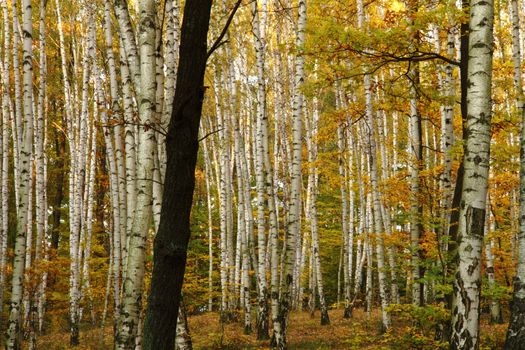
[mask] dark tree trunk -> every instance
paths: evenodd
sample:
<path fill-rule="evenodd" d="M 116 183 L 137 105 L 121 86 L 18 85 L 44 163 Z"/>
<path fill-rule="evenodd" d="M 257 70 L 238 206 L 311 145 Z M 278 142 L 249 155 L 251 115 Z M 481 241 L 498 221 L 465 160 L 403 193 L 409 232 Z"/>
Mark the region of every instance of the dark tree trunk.
<path fill-rule="evenodd" d="M 212 0 L 186 0 L 181 31 L 181 45 L 173 110 L 166 139 L 167 162 L 162 207 L 159 226 L 154 242 L 154 254 L 152 278 L 144 329 L 143 350 L 172 350 L 174 346 L 181 291 L 185 269 L 188 243 L 190 236 L 190 217 L 195 181 L 195 171 L 198 149 L 198 134 L 205 88 L 203 82 L 207 56 L 207 36 Z"/>

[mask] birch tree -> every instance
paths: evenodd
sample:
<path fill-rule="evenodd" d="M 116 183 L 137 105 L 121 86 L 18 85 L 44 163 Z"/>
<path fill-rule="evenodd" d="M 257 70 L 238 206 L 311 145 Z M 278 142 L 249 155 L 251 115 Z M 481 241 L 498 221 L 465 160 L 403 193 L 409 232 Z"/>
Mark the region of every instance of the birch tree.
<path fill-rule="evenodd" d="M 312 263 L 313 267 L 312 274 L 315 275 L 316 286 L 318 291 L 321 313 L 321 325 L 328 325 L 330 323 L 323 285 L 323 279 L 321 271 L 321 266 L 318 223 L 317 203 L 317 199 L 319 176 L 316 163 L 318 155 L 317 139 L 318 135 L 319 113 L 318 99 L 314 96 L 313 103 L 313 112 L 307 126 L 307 137 L 309 173 L 308 180 L 308 192 L 307 211 L 310 225 L 312 252 Z"/>
<path fill-rule="evenodd" d="M 1 194 L 1 213 L 2 221 L 0 245 L 0 309 L 3 310 L 3 306 L 6 276 L 5 270 L 7 259 L 8 223 L 8 178 L 9 174 L 8 170 L 9 154 L 8 150 L 9 142 L 9 120 L 13 113 L 10 94 L 9 96 L 10 84 L 9 78 L 10 58 L 11 53 L 10 48 L 10 37 L 9 12 L 7 4 L 7 0 L 0 2 L 4 24 L 4 54 L 2 68 L 2 85 L 3 89 L 2 98 L 2 151 Z"/>
<path fill-rule="evenodd" d="M 154 0 L 142 0 L 138 3 L 139 9 L 138 50 L 140 57 L 131 55 L 134 46 L 132 42 L 125 42 L 125 49 L 128 54 L 128 62 L 138 90 L 138 98 L 139 116 L 141 125 L 138 140 L 137 175 L 137 194 L 133 219 L 129 234 L 129 246 L 123 291 L 121 310 L 118 321 L 116 341 L 117 349 L 127 349 L 134 346 L 138 331 L 139 317 L 142 304 L 141 300 L 143 291 L 144 265 L 146 239 L 152 218 L 152 173 L 156 143 L 154 132 L 156 85 L 155 75 L 156 69 L 155 51 L 156 19 L 156 6 Z M 140 59 L 140 71 L 133 72 L 133 64 Z M 120 27 L 121 33 L 127 30 L 126 23 Z M 140 79 L 136 78 L 140 74 Z"/>
<path fill-rule="evenodd" d="M 280 294 L 280 313 L 272 316 L 274 328 L 272 343 L 277 349 L 286 349 L 286 329 L 292 301 L 292 286 L 294 282 L 294 263 L 296 260 L 296 246 L 300 233 L 301 193 L 302 135 L 303 96 L 301 90 L 304 79 L 304 56 L 298 54 L 295 59 L 294 96 L 292 118 L 292 147 L 291 182 L 290 205 L 288 216 L 288 223 L 286 241 L 284 249 L 285 254 Z M 296 47 L 299 52 L 303 49 L 305 37 L 306 15 L 306 0 L 299 0 L 298 19 L 297 26 Z"/>
<path fill-rule="evenodd" d="M 523 93 L 521 63 L 522 59 L 520 43 L 520 24 L 518 4 L 517 0 L 511 0 L 512 32 L 512 39 L 514 74 L 514 81 L 517 97 L 517 106 L 521 119 L 520 152 L 519 212 L 518 251 L 518 261 L 517 272 L 513 282 L 513 297 L 511 303 L 511 314 L 505 344 L 505 350 L 516 349 L 524 349 L 525 339 L 525 299 L 525 190 L 525 100 Z"/>
<path fill-rule="evenodd" d="M 28 211 L 31 204 L 29 201 L 29 196 L 31 189 L 31 175 L 30 170 L 31 166 L 30 162 L 32 155 L 33 133 L 33 60 L 32 15 L 32 5 L 30 0 L 22 0 L 23 17 L 22 25 L 24 30 L 23 45 L 23 118 L 22 129 L 18 130 L 22 135 L 22 141 L 20 145 L 20 157 L 19 161 L 20 167 L 19 196 L 15 245 L 13 267 L 12 285 L 9 316 L 8 327 L 6 341 L 6 349 L 17 349 L 21 348 L 21 304 L 23 293 L 23 283 L 26 235 L 29 222 Z"/>
<path fill-rule="evenodd" d="M 452 323 L 451 349 L 477 349 L 479 345 L 479 295 L 481 260 L 487 191 L 491 133 L 491 100 L 492 56 L 494 5 L 493 1 L 484 1 L 480 2 L 472 1 L 470 5 L 470 15 L 469 24 L 470 28 L 469 45 L 467 101 L 466 140 L 464 151 L 464 165 L 465 173 L 463 182 L 462 203 L 459 212 L 458 234 L 459 240 L 459 261 L 454 284 L 454 293 Z"/>

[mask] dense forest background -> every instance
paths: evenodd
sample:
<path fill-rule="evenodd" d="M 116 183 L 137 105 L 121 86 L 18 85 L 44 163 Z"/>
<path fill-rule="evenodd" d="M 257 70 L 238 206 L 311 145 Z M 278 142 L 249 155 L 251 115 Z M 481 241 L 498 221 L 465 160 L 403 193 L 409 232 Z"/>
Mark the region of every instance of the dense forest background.
<path fill-rule="evenodd" d="M 266 345 L 282 349 L 297 336 L 293 322 L 305 322 L 304 312 L 319 316 L 320 325 L 360 335 L 358 340 L 332 343 L 332 348 L 362 347 L 370 331 L 370 348 L 461 349 L 502 348 L 511 311 L 525 309 L 525 236 L 525 181 L 520 181 L 520 148 L 525 100 L 523 92 L 524 4 L 521 0 L 469 1 L 426 0 L 388 1 L 223 0 L 213 2 L 208 33 L 208 53 L 202 102 L 189 247 L 177 331 L 176 348 L 191 348 L 192 324 L 198 337 L 209 322 L 220 326 L 221 341 L 199 345 L 220 348 L 230 325 Z M 33 348 L 55 344 L 96 348 L 140 349 L 153 263 L 153 242 L 161 219 L 170 124 L 177 82 L 179 52 L 185 2 L 180 0 L 34 1 L 0 0 L 0 328 L 8 349 Z M 512 337 L 525 337 L 524 315 L 513 313 L 506 348 L 517 349 Z M 342 326 L 342 318 L 363 321 Z M 311 330 L 323 338 L 323 327 Z"/>

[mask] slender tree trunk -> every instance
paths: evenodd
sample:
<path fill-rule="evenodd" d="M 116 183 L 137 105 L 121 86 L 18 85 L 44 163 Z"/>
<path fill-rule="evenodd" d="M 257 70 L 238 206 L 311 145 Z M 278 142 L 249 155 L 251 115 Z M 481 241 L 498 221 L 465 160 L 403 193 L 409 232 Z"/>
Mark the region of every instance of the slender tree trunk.
<path fill-rule="evenodd" d="M 134 216 L 129 233 L 129 246 L 125 269 L 125 277 L 123 287 L 123 294 L 117 329 L 116 344 L 116 349 L 128 349 L 135 346 L 142 304 L 143 284 L 145 269 L 146 237 L 151 226 L 152 214 L 152 185 L 155 148 L 157 147 L 154 128 L 150 127 L 155 124 L 156 76 L 155 44 L 156 32 L 156 8 L 154 0 L 141 0 L 138 5 L 140 10 L 138 37 L 138 41 L 140 60 L 140 79 L 135 80 L 141 84 L 135 86 L 139 91 L 139 114 L 141 126 L 139 134 L 137 170 L 137 193 Z M 131 50 L 134 44 L 126 43 L 126 51 Z M 121 27 L 121 32 L 126 28 Z M 130 62 L 130 68 L 134 66 Z"/>
<path fill-rule="evenodd" d="M 488 284 L 490 289 L 494 289 L 496 286 L 494 259 L 493 251 L 494 246 L 494 242 L 492 237 L 485 242 L 486 269 Z M 503 323 L 503 320 L 499 300 L 495 298 L 491 298 L 490 303 L 490 324 L 499 324 Z M 490 207 L 490 203 L 491 202 L 487 201 L 486 217 L 485 222 L 485 231 L 487 235 L 496 228 L 494 223 L 495 219 L 494 217 L 491 222 Z"/>
<path fill-rule="evenodd" d="M 299 53 L 296 57 L 295 80 L 294 86 L 295 90 L 293 103 L 292 120 L 292 140 L 293 154 L 291 168 L 291 182 L 290 205 L 288 216 L 288 224 L 286 240 L 284 251 L 285 256 L 283 268 L 283 276 L 281 280 L 280 301 L 280 311 L 279 315 L 272 315 L 274 326 L 274 332 L 272 341 L 272 345 L 278 349 L 286 349 L 286 330 L 288 318 L 292 303 L 293 297 L 294 273 L 295 267 L 297 244 L 300 237 L 301 189 L 302 139 L 302 127 L 303 97 L 301 89 L 304 79 L 304 56 Z M 299 0 L 298 21 L 297 29 L 296 46 L 300 53 L 303 49 L 305 37 L 306 17 L 306 0 Z"/>
<path fill-rule="evenodd" d="M 232 316 L 229 312 L 230 306 L 229 302 L 232 295 L 230 295 L 229 270 L 233 265 L 228 256 L 228 249 L 230 249 L 228 242 L 229 235 L 228 230 L 231 226 L 228 221 L 231 216 L 228 214 L 232 211 L 232 207 L 228 205 L 228 196 L 231 187 L 228 180 L 231 176 L 230 167 L 230 150 L 227 143 L 227 125 L 229 124 L 224 115 L 224 111 L 219 97 L 220 87 L 223 82 L 219 73 L 214 83 L 216 92 L 215 97 L 219 139 L 219 155 L 220 161 L 218 174 L 219 178 L 218 184 L 219 188 L 220 241 L 220 271 L 221 293 L 221 318 L 226 321 Z"/>
<path fill-rule="evenodd" d="M 422 163 L 422 137 L 421 116 L 418 110 L 418 100 L 419 70 L 417 66 L 409 72 L 411 83 L 410 118 L 410 148 L 412 155 L 412 163 L 410 168 L 411 204 L 411 216 L 410 227 L 411 249 L 412 281 L 412 304 L 421 306 L 423 303 L 423 292 L 424 286 L 420 279 L 423 277 L 420 265 L 421 256 L 420 245 L 420 240 L 422 229 L 421 223 L 422 207 L 420 204 L 420 183 L 419 176 Z"/>
<path fill-rule="evenodd" d="M 206 195 L 207 203 L 208 225 L 208 254 L 209 258 L 208 269 L 208 310 L 210 313 L 213 309 L 213 230 L 212 207 L 212 197 L 211 193 L 212 173 L 209 154 L 207 145 L 209 145 L 205 140 L 203 144 L 203 149 L 205 169 Z"/>
<path fill-rule="evenodd" d="M 45 241 L 47 237 L 47 198 L 46 194 L 47 180 L 46 182 L 47 165 L 45 149 L 46 129 L 44 110 L 46 101 L 45 97 L 46 91 L 46 64 L 45 25 L 46 1 L 40 0 L 39 38 L 39 51 L 40 81 L 38 94 L 37 117 L 34 124 L 35 128 L 35 143 L 34 147 L 35 155 L 35 170 L 36 174 L 35 185 L 35 210 L 36 226 L 35 249 L 34 255 L 38 273 L 33 278 L 37 279 L 38 283 L 30 298 L 30 314 L 29 318 L 30 330 L 30 343 L 32 348 L 36 348 L 36 334 L 39 327 L 39 319 L 44 316 L 39 314 L 39 305 L 43 305 L 46 281 L 46 273 L 43 269 L 37 267 L 42 266 L 42 260 L 47 260 L 47 251 Z"/>
<path fill-rule="evenodd" d="M 456 101 L 456 81 L 453 74 L 453 65 L 447 64 L 445 68 L 445 79 L 444 90 L 447 100 L 443 107 L 441 131 L 441 150 L 443 153 L 444 170 L 440 180 L 443 193 L 442 206 L 442 231 L 444 235 L 449 231 L 450 221 L 450 214 L 453 193 L 452 188 L 452 163 L 453 157 L 452 152 L 452 148 L 454 144 L 454 130 L 453 126 L 454 116 L 454 109 Z M 447 37 L 447 55 L 452 59 L 455 55 L 455 36 L 453 31 L 449 30 Z M 446 251 L 447 246 L 443 245 Z"/>
<path fill-rule="evenodd" d="M 518 250 L 518 261 L 517 272 L 513 282 L 513 297 L 509 307 L 511 312 L 504 350 L 518 350 L 525 349 L 525 110 L 521 71 L 520 33 L 519 32 L 520 26 L 519 17 L 518 0 L 511 0 L 512 18 L 512 33 L 514 73 L 514 81 L 517 97 L 517 106 L 521 116 L 522 124 L 520 139 L 520 174 L 519 197 L 519 213 Z"/>
<path fill-rule="evenodd" d="M 368 299 L 368 281 L 368 272 L 371 272 L 371 268 L 368 263 L 369 237 L 370 220 L 367 208 L 367 197 L 365 194 L 363 174 L 364 172 L 364 158 L 365 154 L 364 152 L 359 155 L 358 151 L 357 151 L 360 145 L 356 143 L 352 150 L 354 152 L 356 161 L 356 182 L 358 183 L 359 199 L 359 215 L 361 219 L 359 222 L 358 235 L 364 238 L 359 241 L 356 251 L 358 264 L 356 264 L 356 268 L 354 290 L 354 298 L 351 307 L 352 309 L 360 293 L 363 280 L 363 273 L 365 261 L 367 261 L 367 271 L 366 282 L 367 286 L 366 293 L 367 301 Z"/>
<path fill-rule="evenodd" d="M 17 223 L 15 243 L 10 307 L 9 318 L 6 341 L 6 349 L 21 349 L 21 304 L 23 293 L 23 285 L 26 234 L 29 222 L 28 211 L 31 204 L 28 199 L 31 188 L 31 163 L 33 131 L 33 52 L 32 47 L 33 43 L 32 32 L 32 8 L 30 0 L 23 0 L 22 4 L 23 12 L 23 27 L 24 33 L 23 46 L 23 115 L 22 130 L 18 130 L 22 135 L 22 141 L 20 147 L 20 169 L 19 193 L 20 199 L 18 204 Z"/>
<path fill-rule="evenodd" d="M 307 129 L 308 161 L 309 167 L 309 213 L 313 258 L 314 273 L 316 277 L 318 295 L 319 295 L 321 318 L 321 325 L 326 325 L 330 324 L 329 316 L 324 293 L 319 247 L 319 238 L 317 216 L 317 199 L 319 174 L 316 163 L 318 150 L 317 149 L 318 126 L 319 120 L 319 112 L 318 99 L 314 97 L 313 102 L 314 108 L 309 125 Z"/>
<path fill-rule="evenodd" d="M 139 56 L 139 48 L 137 48 L 137 43 L 134 30 L 132 26 L 128 7 L 127 0 L 114 0 L 114 7 L 115 13 L 117 20 L 121 39 L 123 43 L 122 48 L 124 52 L 130 73 L 131 80 L 138 95 L 141 85 L 140 77 L 141 75 L 141 56 Z M 152 34 L 153 41 L 150 43 L 155 51 L 154 43 L 156 42 L 154 34 Z M 154 21 L 152 25 L 155 23 L 155 16 L 150 20 Z M 153 78 L 156 76 L 153 72 Z"/>
<path fill-rule="evenodd" d="M 347 186 L 351 189 L 347 184 L 348 179 L 346 175 L 347 171 L 344 154 L 346 153 L 350 155 L 352 154 L 349 152 L 345 152 L 345 131 L 341 124 L 338 128 L 338 132 L 339 170 L 339 175 L 341 180 L 340 187 L 342 206 L 342 226 L 343 244 L 342 248 L 343 280 L 343 290 L 345 303 L 344 318 L 351 318 L 352 314 L 351 306 L 351 287 L 352 267 L 353 241 L 351 245 L 349 241 L 350 229 L 349 231 L 348 209 Z M 349 223 L 353 230 L 353 223 Z M 351 164 L 352 160 L 349 160 L 349 164 Z"/>
<path fill-rule="evenodd" d="M 252 2 L 253 27 L 252 32 L 253 32 L 256 55 L 257 79 L 257 105 L 256 160 L 256 171 L 258 214 L 258 233 L 257 237 L 258 245 L 258 272 L 257 276 L 258 280 L 257 339 L 262 340 L 269 338 L 268 327 L 268 289 L 266 275 L 266 263 L 265 207 L 266 181 L 271 172 L 265 165 L 265 158 L 268 157 L 267 150 L 264 146 L 267 145 L 268 141 L 266 106 L 265 61 L 265 35 L 264 20 L 260 21 L 261 14 L 258 9 L 258 1 Z M 262 7 L 266 6 L 266 0 L 260 1 Z M 268 202 L 273 200 L 273 198 L 268 198 Z M 263 17 L 266 15 L 262 13 Z"/>
<path fill-rule="evenodd" d="M 9 153 L 8 149 L 9 145 L 9 121 L 10 117 L 13 113 L 9 94 L 10 88 L 9 74 L 10 60 L 10 53 L 9 14 L 7 1 L 1 1 L 0 4 L 3 12 L 4 28 L 4 50 L 2 78 L 3 95 L 2 96 L 2 156 L 0 192 L 1 196 L 1 213 L 2 220 L 0 230 L 0 312 L 3 311 L 5 284 L 6 280 L 7 247 L 8 239 L 8 223 L 9 187 Z"/>
<path fill-rule="evenodd" d="M 186 310 L 185 306 L 183 302 L 181 302 L 179 310 L 179 315 L 177 321 L 176 335 L 175 344 L 175 350 L 192 350 L 193 346 L 192 347 L 192 342 L 188 326 Z"/>

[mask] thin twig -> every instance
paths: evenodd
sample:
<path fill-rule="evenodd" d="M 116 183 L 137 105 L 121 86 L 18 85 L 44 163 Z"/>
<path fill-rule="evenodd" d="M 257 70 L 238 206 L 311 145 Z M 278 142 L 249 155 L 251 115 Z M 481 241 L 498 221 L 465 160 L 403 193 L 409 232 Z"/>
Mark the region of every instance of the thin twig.
<path fill-rule="evenodd" d="M 200 142 L 204 140 L 208 137 L 214 134 L 223 130 L 224 130 L 224 128 L 220 128 L 222 129 L 219 129 L 212 131 L 208 133 L 198 140 L 198 142 Z"/>
<path fill-rule="evenodd" d="M 162 128 L 158 128 L 154 127 L 152 123 L 148 124 L 138 123 L 139 122 L 121 121 L 117 121 L 119 122 L 105 123 L 107 124 L 101 123 L 99 123 L 99 125 L 106 128 L 125 125 L 130 125 L 141 126 L 145 128 L 149 128 L 162 135 L 166 137 L 167 137 L 167 132 Z"/>

